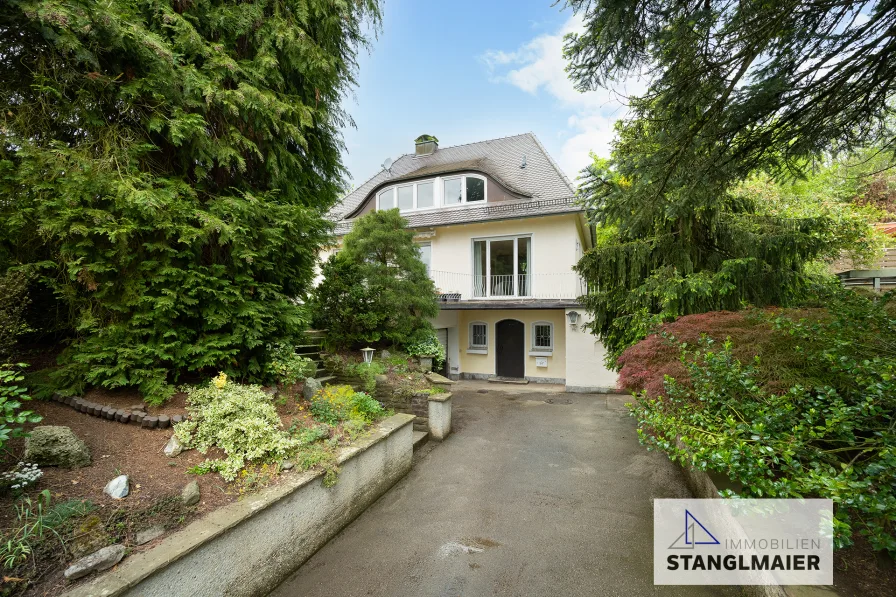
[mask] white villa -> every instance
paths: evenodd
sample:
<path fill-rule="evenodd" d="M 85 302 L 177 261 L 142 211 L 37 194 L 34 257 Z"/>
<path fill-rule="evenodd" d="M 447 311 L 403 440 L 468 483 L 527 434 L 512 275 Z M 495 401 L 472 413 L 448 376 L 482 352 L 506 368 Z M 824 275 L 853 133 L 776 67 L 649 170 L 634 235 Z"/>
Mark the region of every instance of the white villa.
<path fill-rule="evenodd" d="M 592 244 L 595 235 L 574 195 L 574 188 L 532 133 L 520 135 L 446 148 L 426 136 L 419 138 L 413 154 L 406 154 L 351 192 L 332 213 L 338 238 L 350 231 L 355 218 L 373 210 L 398 208 L 416 234 L 422 256 L 440 293 L 441 311 L 433 323 L 447 352 L 446 374 L 453 378 L 510 378 L 549 383 L 563 383 L 568 391 L 608 391 L 616 389 L 616 373 L 603 366 L 604 348 L 595 337 L 581 328 L 586 316 L 576 299 L 585 292 L 581 279 L 571 268 Z"/>

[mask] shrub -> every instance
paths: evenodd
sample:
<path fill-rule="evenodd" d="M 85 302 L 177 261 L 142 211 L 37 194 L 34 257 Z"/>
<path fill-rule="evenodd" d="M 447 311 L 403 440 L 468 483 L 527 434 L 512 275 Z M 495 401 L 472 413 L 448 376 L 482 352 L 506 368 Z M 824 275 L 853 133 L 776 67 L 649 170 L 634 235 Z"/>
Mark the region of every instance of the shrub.
<path fill-rule="evenodd" d="M 31 411 L 21 409 L 23 401 L 30 400 L 26 388 L 20 384 L 24 379 L 24 375 L 9 365 L 0 365 L 0 448 L 4 447 L 7 440 L 14 437 L 21 437 L 24 433 L 22 425 L 26 423 L 37 423 L 43 420 L 41 416 Z M 25 364 L 19 364 L 18 367 L 25 367 Z"/>
<path fill-rule="evenodd" d="M 357 348 L 363 345 L 384 341 L 400 345 L 409 341 L 418 330 L 431 328 L 428 319 L 438 315 L 439 309 L 433 284 L 420 258 L 418 246 L 413 242 L 414 233 L 407 228 L 407 222 L 396 209 L 372 212 L 359 218 L 344 239 L 343 250 L 329 259 L 323 268 L 323 280 L 314 291 L 311 302 L 315 327 L 328 330 L 327 341 L 332 348 Z"/>
<path fill-rule="evenodd" d="M 362 381 L 365 391 L 372 394 L 376 388 L 376 377 L 385 373 L 386 369 L 382 363 L 375 360 L 369 363 L 362 362 L 345 364 L 345 371 L 350 375 L 357 375 Z"/>
<path fill-rule="evenodd" d="M 29 279 L 27 275 L 19 271 L 10 270 L 0 277 L 0 359 L 10 355 L 18 337 L 25 333 L 29 330 L 23 316 L 29 301 L 27 292 Z"/>
<path fill-rule="evenodd" d="M 426 356 L 432 356 L 435 368 L 440 368 L 444 362 L 446 357 L 445 347 L 439 341 L 434 330 L 430 327 L 425 329 L 419 330 L 411 341 L 405 347 L 409 355 L 417 357 Z"/>
<path fill-rule="evenodd" d="M 273 375 L 277 382 L 286 385 L 293 385 L 313 376 L 316 370 L 316 363 L 308 357 L 296 354 L 291 347 L 284 345 L 275 345 L 271 351 L 271 360 L 268 371 Z"/>
<path fill-rule="evenodd" d="M 854 531 L 866 536 L 873 547 L 896 556 L 896 443 L 896 322 L 892 314 L 891 295 L 870 298 L 840 289 L 833 289 L 820 299 L 827 307 L 764 313 L 759 320 L 764 331 L 756 336 L 758 348 L 749 358 L 739 358 L 733 338 L 720 345 L 709 338 L 698 340 L 696 346 L 678 342 L 684 376 L 667 378 L 662 392 L 643 391 L 633 409 L 642 442 L 665 450 L 675 460 L 702 470 L 720 471 L 743 485 L 742 495 L 750 497 L 819 497 L 832 499 L 836 505 L 836 529 L 838 546 L 849 545 Z"/>
<path fill-rule="evenodd" d="M 319 391 L 313 398 L 311 402 L 311 413 L 314 418 L 330 425 L 336 425 L 342 422 L 353 420 L 368 423 L 382 417 L 386 412 L 383 406 L 368 394 L 364 392 L 357 392 L 348 385 L 328 386 Z"/>
<path fill-rule="evenodd" d="M 209 462 L 205 470 L 217 470 L 227 481 L 233 481 L 237 475 L 248 463 L 265 462 L 283 459 L 299 447 L 299 443 L 281 428 L 281 421 L 272 402 L 259 386 L 238 384 L 227 381 L 226 375 L 221 374 L 206 386 L 184 388 L 187 393 L 187 406 L 192 418 L 175 426 L 175 433 L 186 446 L 196 448 L 204 454 L 212 447 L 218 447 L 226 453 L 226 458 Z"/>

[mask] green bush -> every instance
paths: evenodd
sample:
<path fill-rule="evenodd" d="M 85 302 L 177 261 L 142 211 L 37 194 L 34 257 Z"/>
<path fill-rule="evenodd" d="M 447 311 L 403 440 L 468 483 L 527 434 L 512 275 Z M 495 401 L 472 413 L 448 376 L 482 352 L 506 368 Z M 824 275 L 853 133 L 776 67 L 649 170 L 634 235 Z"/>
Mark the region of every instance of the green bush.
<path fill-rule="evenodd" d="M 369 393 L 375 392 L 376 386 L 376 377 L 385 373 L 386 369 L 382 363 L 375 360 L 369 363 L 362 362 L 354 363 L 350 363 L 345 366 L 345 371 L 350 375 L 355 375 L 360 377 L 364 386 L 364 390 Z"/>
<path fill-rule="evenodd" d="M 277 382 L 286 385 L 292 385 L 314 376 L 316 369 L 316 364 L 311 358 L 296 354 L 292 348 L 286 345 L 276 345 L 271 351 L 271 361 L 268 369 Z"/>
<path fill-rule="evenodd" d="M 439 341 L 433 329 L 429 328 L 418 331 L 413 338 L 405 347 L 408 354 L 415 357 L 428 356 L 432 356 L 435 368 L 440 368 L 444 362 L 446 357 L 445 347 Z"/>
<path fill-rule="evenodd" d="M 317 420 L 330 425 L 336 425 L 343 422 L 353 421 L 369 423 L 385 415 L 386 411 L 382 405 L 368 394 L 364 392 L 357 392 L 349 386 L 328 386 L 319 391 L 311 400 L 311 414 Z"/>
<path fill-rule="evenodd" d="M 21 437 L 24 433 L 23 424 L 28 423 L 37 423 L 43 420 L 41 416 L 31 411 L 21 409 L 23 401 L 31 400 L 26 388 L 20 383 L 24 380 L 24 375 L 16 370 L 12 365 L 0 365 L 0 450 L 4 447 L 8 439 L 15 437 Z M 19 364 L 18 367 L 26 367 L 26 364 Z"/>
<path fill-rule="evenodd" d="M 652 397 L 643 391 L 633 408 L 642 442 L 663 449 L 674 460 L 701 470 L 719 471 L 743 485 L 740 495 L 748 497 L 819 497 L 832 499 L 836 506 L 836 538 L 838 546 L 850 545 L 854 531 L 866 536 L 873 547 L 896 556 L 896 388 L 896 320 L 892 315 L 891 297 L 869 298 L 839 289 L 823 297 L 827 307 L 823 316 L 811 311 L 813 317 L 797 318 L 795 313 L 768 315 L 775 331 L 790 346 L 801 369 L 787 368 L 788 375 L 801 370 L 807 383 L 796 383 L 779 390 L 767 378 L 776 365 L 759 359 L 745 363 L 735 357 L 730 340 L 720 345 L 705 337 L 694 347 L 683 346 L 682 361 L 687 373 L 684 381 L 667 377 L 664 395 Z"/>
<path fill-rule="evenodd" d="M 221 374 L 206 386 L 185 388 L 187 395 L 187 408 L 192 418 L 175 425 L 175 433 L 186 446 L 196 448 L 203 454 L 213 447 L 218 447 L 226 453 L 226 458 L 208 463 L 204 470 L 217 470 L 227 481 L 233 481 L 241 469 L 250 463 L 269 462 L 286 458 L 299 447 L 300 443 L 283 430 L 280 418 L 269 397 L 258 386 L 237 384 L 227 381 L 226 375 Z"/>

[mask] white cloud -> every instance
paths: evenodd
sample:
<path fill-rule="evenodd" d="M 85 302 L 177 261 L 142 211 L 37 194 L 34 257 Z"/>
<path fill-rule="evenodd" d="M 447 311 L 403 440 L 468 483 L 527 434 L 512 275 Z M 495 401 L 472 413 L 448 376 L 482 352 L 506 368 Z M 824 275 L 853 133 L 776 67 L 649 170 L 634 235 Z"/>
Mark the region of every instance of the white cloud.
<path fill-rule="evenodd" d="M 558 132 L 558 136 L 565 139 L 556 158 L 567 174 L 573 177 L 590 162 L 588 153 L 592 150 L 599 155 L 608 156 L 614 133 L 613 124 L 627 113 L 626 99 L 629 95 L 643 92 L 645 84 L 639 79 L 616 85 L 613 89 L 601 89 L 580 94 L 565 73 L 566 61 L 562 56 L 563 38 L 567 33 L 581 31 L 583 27 L 580 16 L 572 16 L 556 33 L 539 35 L 514 51 L 490 50 L 480 57 L 490 72 L 492 81 L 501 84 L 510 84 L 529 94 L 537 95 L 543 92 L 554 98 L 560 109 L 570 111 L 566 130 Z"/>

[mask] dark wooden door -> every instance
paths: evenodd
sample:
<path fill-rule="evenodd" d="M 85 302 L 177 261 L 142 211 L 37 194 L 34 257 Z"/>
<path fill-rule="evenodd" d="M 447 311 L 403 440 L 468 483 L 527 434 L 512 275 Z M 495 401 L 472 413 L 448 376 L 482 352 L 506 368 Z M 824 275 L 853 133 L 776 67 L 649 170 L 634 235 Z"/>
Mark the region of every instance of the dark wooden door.
<path fill-rule="evenodd" d="M 496 325 L 496 374 L 501 377 L 523 378 L 525 374 L 524 331 L 524 324 L 515 320 L 501 320 Z"/>

